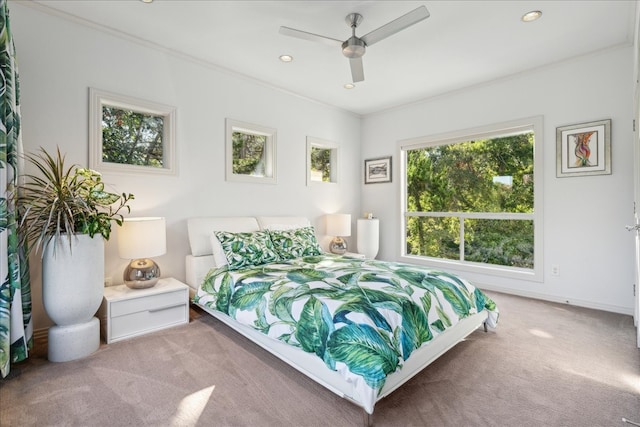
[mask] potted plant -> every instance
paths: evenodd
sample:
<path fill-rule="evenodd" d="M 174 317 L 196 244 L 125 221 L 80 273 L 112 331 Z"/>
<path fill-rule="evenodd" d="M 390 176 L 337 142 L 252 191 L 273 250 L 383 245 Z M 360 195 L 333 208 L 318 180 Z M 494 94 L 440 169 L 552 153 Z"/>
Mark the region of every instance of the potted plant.
<path fill-rule="evenodd" d="M 72 165 L 68 167 L 58 147 L 54 157 L 42 148 L 38 153 L 26 156 L 27 161 L 34 166 L 40 174 L 25 174 L 23 183 L 18 187 L 17 202 L 20 214 L 19 235 L 31 250 L 42 251 L 42 265 L 43 304 L 48 315 L 56 325 L 49 329 L 48 352 L 50 361 L 66 361 L 86 356 L 99 348 L 99 320 L 94 316 L 102 300 L 104 285 L 104 241 L 109 239 L 113 221 L 121 226 L 123 219 L 121 212 L 130 212 L 129 202 L 135 198 L 132 194 L 117 194 L 106 191 L 99 172 Z"/>

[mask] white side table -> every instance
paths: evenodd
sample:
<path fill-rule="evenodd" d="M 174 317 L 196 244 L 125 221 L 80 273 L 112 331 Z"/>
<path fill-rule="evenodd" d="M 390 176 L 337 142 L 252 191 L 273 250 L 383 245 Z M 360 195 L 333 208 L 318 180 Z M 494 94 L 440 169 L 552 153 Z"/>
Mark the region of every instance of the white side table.
<path fill-rule="evenodd" d="M 106 343 L 110 343 L 134 337 L 189 322 L 189 286 L 173 278 L 163 278 L 153 287 L 145 289 L 131 289 L 124 285 L 105 287 L 103 301 L 98 313 L 101 321 L 101 331 Z"/>
<path fill-rule="evenodd" d="M 379 219 L 357 219 L 357 248 L 358 252 L 364 254 L 366 259 L 375 259 L 379 249 Z"/>

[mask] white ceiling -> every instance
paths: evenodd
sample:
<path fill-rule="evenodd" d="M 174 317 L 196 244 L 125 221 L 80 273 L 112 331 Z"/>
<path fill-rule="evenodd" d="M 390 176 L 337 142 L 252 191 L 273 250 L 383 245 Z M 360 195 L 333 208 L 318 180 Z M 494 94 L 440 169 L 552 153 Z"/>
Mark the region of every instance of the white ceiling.
<path fill-rule="evenodd" d="M 636 0 L 581 1 L 481 0 L 457 1 L 226 1 L 156 0 L 149 4 L 138 0 L 112 1 L 42 0 L 35 3 L 184 54 L 303 96 L 363 115 L 554 63 L 565 59 L 632 43 Z M 342 40 L 350 37 L 350 29 L 345 22 L 345 16 L 355 11 L 365 18 L 355 33 L 361 36 L 416 8 L 424 4 L 431 14 L 429 18 L 369 47 L 363 59 L 365 78 L 354 90 L 342 88 L 351 78 L 348 61 L 338 49 L 322 44 L 281 35 L 278 31 L 282 25 Z M 543 18 L 531 23 L 522 23 L 519 18 L 526 12 L 535 9 L 543 11 Z M 287 64 L 277 60 L 281 54 L 293 55 L 294 61 Z"/>

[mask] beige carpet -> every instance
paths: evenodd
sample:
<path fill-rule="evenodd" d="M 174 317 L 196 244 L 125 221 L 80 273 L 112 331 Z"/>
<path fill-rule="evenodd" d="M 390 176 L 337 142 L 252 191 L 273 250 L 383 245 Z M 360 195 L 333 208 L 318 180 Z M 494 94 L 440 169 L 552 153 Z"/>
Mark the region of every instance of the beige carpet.
<path fill-rule="evenodd" d="M 49 363 L 42 354 L 13 367 L 13 375 L 0 382 L 0 426 L 356 426 L 362 424 L 362 410 L 334 395 L 201 311 L 193 310 L 190 324 L 126 341 L 102 346 L 96 353 L 82 360 L 64 363 Z M 499 327 L 486 333 L 477 331 L 387 398 L 376 404 L 374 423 L 379 426 L 630 426 L 621 422 L 623 417 L 640 423 L 640 352 L 635 346 L 635 331 L 631 317 L 493 293 L 489 293 L 497 302 L 501 312 Z"/>

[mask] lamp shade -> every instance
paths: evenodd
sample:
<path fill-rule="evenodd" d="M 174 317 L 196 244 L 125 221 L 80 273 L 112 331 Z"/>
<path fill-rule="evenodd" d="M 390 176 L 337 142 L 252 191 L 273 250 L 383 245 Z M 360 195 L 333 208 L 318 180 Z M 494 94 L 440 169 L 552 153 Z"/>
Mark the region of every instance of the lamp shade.
<path fill-rule="evenodd" d="M 327 235 L 334 236 L 338 236 L 343 237 L 351 235 L 351 214 L 331 214 L 326 216 L 326 229 Z"/>
<path fill-rule="evenodd" d="M 165 218 L 159 217 L 139 217 L 137 218 L 125 218 L 122 225 L 118 230 L 118 251 L 121 258 L 128 259 L 149 258 L 162 255 L 166 253 L 166 229 Z"/>

